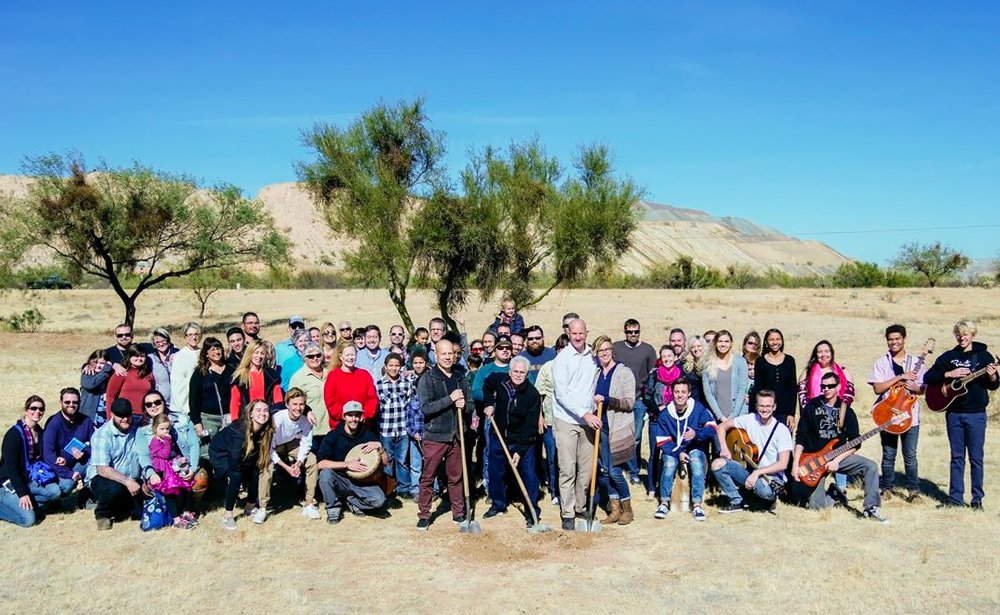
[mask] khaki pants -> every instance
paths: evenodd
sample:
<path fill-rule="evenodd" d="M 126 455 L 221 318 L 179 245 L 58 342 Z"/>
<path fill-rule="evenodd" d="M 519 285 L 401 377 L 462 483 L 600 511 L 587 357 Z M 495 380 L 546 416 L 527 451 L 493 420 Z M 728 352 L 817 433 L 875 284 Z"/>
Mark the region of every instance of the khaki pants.
<path fill-rule="evenodd" d="M 587 499 L 593 460 L 593 450 L 595 434 L 594 430 L 587 426 L 573 424 L 557 419 L 553 422 L 559 468 L 559 491 L 561 514 L 562 518 L 570 518 L 586 512 Z"/>
<path fill-rule="evenodd" d="M 304 504 L 315 504 L 315 496 L 318 480 L 317 459 L 311 451 L 303 462 L 302 470 L 305 476 L 305 493 Z M 259 490 L 259 506 L 266 507 L 269 502 L 274 469 L 274 464 L 268 464 L 267 469 L 260 473 Z M 295 440 L 278 446 L 275 450 L 279 457 L 286 463 L 291 464 L 297 460 L 299 449 L 299 440 Z"/>

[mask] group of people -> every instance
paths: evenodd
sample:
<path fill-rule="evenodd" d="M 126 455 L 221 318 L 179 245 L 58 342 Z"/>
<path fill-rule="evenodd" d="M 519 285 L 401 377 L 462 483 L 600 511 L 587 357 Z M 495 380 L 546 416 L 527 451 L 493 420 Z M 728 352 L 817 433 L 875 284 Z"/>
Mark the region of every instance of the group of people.
<path fill-rule="evenodd" d="M 223 527 L 235 530 L 240 516 L 260 525 L 274 512 L 270 494 L 279 481 L 295 491 L 303 518 L 339 524 L 346 513 L 378 516 L 391 501 L 417 500 L 417 530 L 431 526 L 435 496 L 448 504 L 454 522 L 466 522 L 469 490 L 490 500 L 485 519 L 508 513 L 512 501 L 523 500 L 522 513 L 529 528 L 541 516 L 542 488 L 560 512 L 562 530 L 572 531 L 594 504 L 606 511 L 603 522 L 627 525 L 633 521 L 632 488 L 657 501 L 654 517 L 662 520 L 672 513 L 674 484 L 681 468 L 690 479 L 691 516 L 706 520 L 705 486 L 710 477 L 722 495 L 714 503 L 721 514 L 771 508 L 779 497 L 814 509 L 846 503 L 846 481 L 859 480 L 865 490 L 861 516 L 887 523 L 880 504 L 889 497 L 921 501 L 917 456 L 920 404 L 911 407 L 911 427 L 902 434 L 881 432 L 881 468 L 858 453 L 859 421 L 853 405 L 856 384 L 827 339 L 817 343 L 800 373 L 779 329 L 748 333 L 738 348 L 729 330 L 711 331 L 690 338 L 676 327 L 658 350 L 643 340 L 639 321 L 625 320 L 622 340 L 590 339 L 587 323 L 575 312 L 564 315 L 561 335 L 548 347 L 542 326 L 526 326 L 513 301 L 505 300 L 492 325 L 471 342 L 460 319 L 455 330 L 439 317 L 409 333 L 400 325 L 391 326 L 387 346 L 377 324 L 354 329 L 348 321 L 309 328 L 299 315 L 288 319 L 288 338 L 273 344 L 260 337 L 260 318 L 250 311 L 221 338 L 205 336 L 195 322 L 182 327 L 183 347 L 176 348 L 167 329 L 155 328 L 148 343 L 136 343 L 130 325 L 115 328 L 115 345 L 92 352 L 80 371 L 80 385 L 59 391 L 59 411 L 43 423 L 47 403 L 36 394 L 26 399 L 23 416 L 4 434 L 0 464 L 0 519 L 28 528 L 53 509 L 91 508 L 102 531 L 128 516 L 137 518 L 146 499 L 162 496 L 174 527 L 193 530 L 212 501 L 221 502 Z M 947 505 L 964 506 L 966 457 L 971 467 L 972 508 L 982 510 L 987 393 L 1000 387 L 993 357 L 976 338 L 976 324 L 964 320 L 953 327 L 957 344 L 929 366 L 906 350 L 906 328 L 893 324 L 885 330 L 887 353 L 876 360 L 867 382 L 880 400 L 901 386 L 912 396 L 960 378 L 969 392 L 948 406 L 946 421 L 951 450 L 951 474 Z M 895 460 L 902 445 L 906 492 L 896 492 Z M 755 451 L 752 460 L 726 443 L 734 434 Z M 594 454 L 598 456 L 597 490 L 590 492 Z M 826 473 L 837 477 L 827 489 Z"/>

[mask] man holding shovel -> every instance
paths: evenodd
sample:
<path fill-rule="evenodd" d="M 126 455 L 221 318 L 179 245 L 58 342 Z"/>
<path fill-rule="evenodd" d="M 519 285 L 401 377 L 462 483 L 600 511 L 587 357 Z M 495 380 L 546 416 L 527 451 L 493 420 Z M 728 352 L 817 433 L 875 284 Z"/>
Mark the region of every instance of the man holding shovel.
<path fill-rule="evenodd" d="M 575 517 L 588 514 L 587 491 L 590 483 L 594 453 L 595 434 L 601 429 L 601 420 L 593 411 L 597 369 L 592 352 L 587 343 L 587 324 L 577 317 L 566 324 L 571 344 L 556 356 L 552 366 L 554 427 L 559 465 L 559 494 L 563 530 L 571 531 L 575 529 Z"/>
<path fill-rule="evenodd" d="M 489 489 L 491 505 L 483 518 L 491 518 L 505 513 L 508 505 L 507 496 L 508 479 L 515 471 L 523 481 L 526 498 L 524 513 L 528 528 L 532 527 L 541 511 L 537 505 L 538 495 L 538 483 L 534 459 L 536 443 L 544 425 L 541 413 L 541 398 L 536 388 L 528 380 L 530 362 L 525 357 L 517 356 L 509 364 L 509 374 L 496 373 L 489 376 L 483 385 L 484 413 L 490 419 L 501 436 L 491 444 L 489 470 L 490 474 Z M 502 444 L 506 444 L 512 466 L 508 473 L 508 459 Z M 535 516 L 531 515 L 530 506 L 537 512 Z"/>
<path fill-rule="evenodd" d="M 453 519 L 457 523 L 464 523 L 467 512 L 463 500 L 463 461 L 459 438 L 458 411 L 467 421 L 472 415 L 471 394 L 464 367 L 455 364 L 455 354 L 452 342 L 441 338 L 435 345 L 437 364 L 429 369 L 419 380 L 417 388 L 421 411 L 424 417 L 423 461 L 418 500 L 418 530 L 426 530 L 430 524 L 433 483 L 441 463 L 445 464 L 447 487 Z"/>

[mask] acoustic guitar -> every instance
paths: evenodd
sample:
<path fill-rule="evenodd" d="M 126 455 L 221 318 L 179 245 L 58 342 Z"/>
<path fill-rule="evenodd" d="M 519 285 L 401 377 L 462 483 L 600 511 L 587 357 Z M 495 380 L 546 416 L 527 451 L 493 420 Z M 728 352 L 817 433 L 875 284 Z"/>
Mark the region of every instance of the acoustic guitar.
<path fill-rule="evenodd" d="M 840 455 L 856 447 L 866 440 L 886 429 L 889 425 L 895 425 L 909 419 L 909 411 L 895 416 L 887 422 L 835 448 L 838 440 L 832 440 L 819 451 L 812 453 L 802 453 L 799 462 L 799 481 L 809 487 L 815 487 L 828 472 L 826 464 Z"/>
<path fill-rule="evenodd" d="M 884 430 L 889 433 L 900 435 L 908 431 L 912 424 L 912 407 L 919 397 L 907 389 L 904 382 L 899 382 L 891 387 L 887 394 L 878 402 L 874 405 L 871 414 L 873 421 L 877 424 L 887 423 L 895 416 L 899 416 L 905 413 L 910 413 L 908 419 L 896 425 L 891 425 Z M 912 369 L 913 373 L 919 373 L 927 355 L 933 353 L 937 341 L 933 338 L 929 338 L 925 343 L 921 353 Z"/>
<path fill-rule="evenodd" d="M 751 441 L 748 433 L 745 429 L 735 427 L 726 432 L 726 443 L 734 461 L 741 463 L 750 471 L 759 469 L 759 460 L 760 454 L 759 447 Z M 769 475 L 761 476 L 779 497 L 785 493 L 785 484 Z"/>
<path fill-rule="evenodd" d="M 998 358 L 994 356 L 994 362 L 964 377 L 954 379 L 941 385 L 928 386 L 925 392 L 926 404 L 929 409 L 935 412 L 944 412 L 957 399 L 968 393 L 967 384 L 986 373 L 988 367 L 997 365 Z"/>

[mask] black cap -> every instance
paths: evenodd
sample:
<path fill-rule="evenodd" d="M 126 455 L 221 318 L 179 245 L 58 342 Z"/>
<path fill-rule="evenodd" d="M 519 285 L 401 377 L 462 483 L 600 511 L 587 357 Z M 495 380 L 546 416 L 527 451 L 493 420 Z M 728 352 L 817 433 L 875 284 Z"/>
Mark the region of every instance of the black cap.
<path fill-rule="evenodd" d="M 512 343 L 510 337 L 505 335 L 500 335 L 495 344 L 495 348 L 498 348 L 502 346 L 507 346 L 512 348 Z"/>
<path fill-rule="evenodd" d="M 124 398 L 118 398 L 113 402 L 110 410 L 112 415 L 122 418 L 132 416 L 133 412 L 132 406 L 129 400 Z"/>

